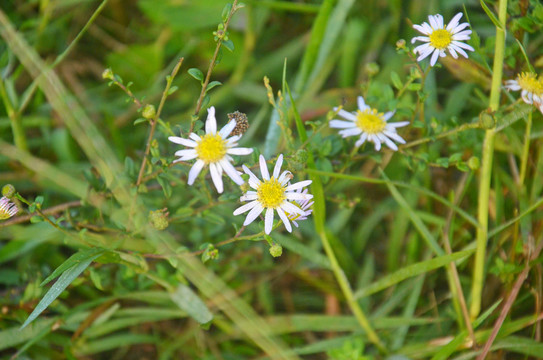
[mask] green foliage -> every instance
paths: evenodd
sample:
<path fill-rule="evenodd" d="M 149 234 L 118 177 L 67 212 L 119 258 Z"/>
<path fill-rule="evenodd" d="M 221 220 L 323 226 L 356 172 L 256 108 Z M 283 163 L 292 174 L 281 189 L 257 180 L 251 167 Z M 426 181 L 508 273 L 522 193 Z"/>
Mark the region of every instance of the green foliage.
<path fill-rule="evenodd" d="M 426 2 L 330 0 L 248 0 L 245 4 L 220 0 L 69 1 L 9 1 L 0 11 L 0 188 L 21 211 L 0 223 L 0 358 L 67 359 L 85 358 L 282 359 L 387 360 L 477 358 L 488 341 L 491 357 L 538 357 L 543 350 L 539 341 L 543 213 L 543 118 L 537 99 L 533 105 L 503 85 L 523 71 L 542 73 L 543 5 L 533 1 Z M 169 141 L 169 137 L 205 136 L 208 107 L 215 107 L 218 130 L 240 111 L 249 123 L 240 128 L 239 146 L 254 149 L 251 155 L 230 155 L 237 171 L 245 165 L 261 179 L 259 157 L 262 152 L 272 169 L 280 153 L 284 156 L 283 169 L 292 172 L 291 184 L 310 178 L 309 193 L 313 196 L 306 219 L 298 217 L 290 234 L 276 214 L 271 234 L 264 233 L 265 212 L 244 227 L 245 215 L 233 216 L 249 186 L 246 173 L 240 186 L 223 173 L 224 192 L 218 193 L 208 163 L 190 187 L 187 180 L 196 160 L 180 160 L 176 152 L 189 148 Z M 411 25 L 428 21 L 428 15 L 442 13 L 445 23 L 460 11 L 471 26 L 469 58 L 444 56 L 431 68 L 428 59 L 417 62 L 411 38 L 419 35 Z M 377 151 L 371 139 L 356 147 L 360 134 L 343 138 L 330 123 L 358 110 L 358 96 L 380 116 L 393 111 L 388 123 L 409 122 L 396 130 L 407 143 Z M 506 31 L 505 48 L 496 32 Z M 472 310 L 478 298 L 482 300 L 480 312 Z"/>

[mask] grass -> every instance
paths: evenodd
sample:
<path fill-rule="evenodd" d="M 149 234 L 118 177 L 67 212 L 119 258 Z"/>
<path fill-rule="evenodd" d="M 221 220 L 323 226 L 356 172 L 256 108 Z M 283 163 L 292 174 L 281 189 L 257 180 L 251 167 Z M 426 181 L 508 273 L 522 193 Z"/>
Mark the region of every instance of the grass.
<path fill-rule="evenodd" d="M 541 71 L 542 4 L 520 0 L 464 3 L 441 0 L 425 2 L 331 0 L 313 1 L 238 1 L 130 2 L 74 0 L 67 2 L 14 1 L 0 10 L 0 185 L 12 184 L 16 192 L 8 195 L 22 211 L 0 223 L 0 359 L 148 358 L 159 359 L 431 359 L 536 358 L 541 355 L 542 286 L 541 275 L 543 162 L 541 112 L 502 86 L 522 71 Z M 263 153 L 271 165 L 281 152 L 295 182 L 311 178 L 312 214 L 289 234 L 278 220 L 269 236 L 264 231 L 263 217 L 244 227 L 242 217 L 232 215 L 244 190 L 224 176 L 225 192 L 218 194 L 206 169 L 190 187 L 186 182 L 193 160 L 172 163 L 179 147 L 166 140 L 171 135 L 186 137 L 192 131 L 203 133 L 207 107 L 215 105 L 219 129 L 236 109 L 248 115 L 249 127 L 239 146 L 254 148 L 253 155 L 233 157 L 239 170 L 242 163 L 258 173 L 258 154 Z M 442 13 L 446 22 L 461 10 L 473 31 L 469 43 L 476 50 L 466 59 L 441 58 L 435 67 L 415 60 L 410 39 L 417 35 L 410 25 L 423 23 L 430 14 Z M 355 148 L 353 137 L 343 139 L 327 123 L 339 117 L 334 107 L 355 111 L 358 95 L 381 112 L 396 110 L 391 122 L 410 121 L 397 132 L 408 142 L 395 150 L 376 151 L 370 142 Z"/>

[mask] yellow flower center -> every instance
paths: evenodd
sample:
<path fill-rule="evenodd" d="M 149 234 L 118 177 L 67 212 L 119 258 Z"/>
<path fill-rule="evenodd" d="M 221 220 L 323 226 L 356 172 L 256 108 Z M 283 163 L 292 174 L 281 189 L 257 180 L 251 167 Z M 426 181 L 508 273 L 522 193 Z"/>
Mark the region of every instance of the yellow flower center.
<path fill-rule="evenodd" d="M 539 95 L 543 94 L 543 79 L 538 79 L 537 75 L 533 73 L 528 73 L 524 72 L 518 76 L 518 83 L 521 88 L 526 91 L 530 92 L 534 94 Z"/>
<path fill-rule="evenodd" d="M 447 48 L 452 41 L 452 37 L 450 33 L 445 29 L 437 29 L 432 32 L 429 36 L 430 40 L 430 44 L 435 48 L 441 50 L 443 50 Z"/>
<path fill-rule="evenodd" d="M 284 187 L 273 176 L 271 179 L 263 182 L 258 186 L 257 192 L 258 200 L 264 208 L 276 208 L 286 199 Z"/>
<path fill-rule="evenodd" d="M 225 155 L 227 150 L 226 143 L 223 139 L 219 134 L 206 134 L 198 144 L 195 148 L 199 159 L 203 160 L 207 164 L 217 162 L 222 159 Z"/>
<path fill-rule="evenodd" d="M 357 117 L 356 124 L 360 129 L 366 133 L 371 134 L 376 134 L 382 132 L 386 126 L 386 122 L 382 119 L 383 113 L 378 113 L 377 109 L 368 109 L 363 112 L 358 109 L 356 116 Z"/>

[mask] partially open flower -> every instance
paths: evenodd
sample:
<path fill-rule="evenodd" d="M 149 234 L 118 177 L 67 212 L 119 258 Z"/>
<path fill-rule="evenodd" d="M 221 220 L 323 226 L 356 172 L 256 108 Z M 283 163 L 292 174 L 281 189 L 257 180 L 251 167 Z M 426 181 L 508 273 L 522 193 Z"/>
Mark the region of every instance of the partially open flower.
<path fill-rule="evenodd" d="M 249 176 L 249 184 L 255 191 L 249 190 L 239 199 L 242 201 L 251 201 L 237 209 L 232 214 L 237 215 L 250 211 L 247 216 L 243 225 L 246 226 L 252 223 L 265 209 L 265 233 L 269 234 L 272 229 L 275 209 L 286 228 L 290 233 L 292 230 L 288 215 L 295 214 L 305 217 L 308 213 L 290 201 L 299 201 L 309 200 L 314 197 L 309 194 L 300 192 L 295 190 L 301 189 L 311 184 L 312 180 L 307 180 L 295 183 L 291 185 L 289 182 L 292 178 L 292 174 L 289 170 L 280 173 L 283 160 L 282 153 L 278 158 L 271 177 L 268 170 L 265 158 L 261 154 L 259 159 L 262 181 L 257 178 L 253 172 L 244 165 L 243 169 Z"/>
<path fill-rule="evenodd" d="M 5 220 L 10 218 L 14 216 L 18 213 L 18 209 L 16 205 L 10 201 L 7 197 L 1 197 L 0 200 L 0 220 Z"/>
<path fill-rule="evenodd" d="M 518 77 L 514 80 L 508 80 L 505 84 L 505 89 L 513 91 L 517 91 L 521 90 L 521 96 L 524 102 L 528 104 L 532 104 L 539 108 L 539 109 L 543 114 L 543 78 L 534 73 L 528 72 L 524 72 L 516 76 Z"/>

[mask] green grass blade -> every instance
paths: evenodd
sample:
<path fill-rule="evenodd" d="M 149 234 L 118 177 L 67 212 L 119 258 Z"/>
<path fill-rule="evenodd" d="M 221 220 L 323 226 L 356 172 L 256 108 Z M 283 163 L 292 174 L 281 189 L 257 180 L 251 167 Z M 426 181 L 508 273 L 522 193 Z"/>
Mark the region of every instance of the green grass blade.
<path fill-rule="evenodd" d="M 175 292 L 171 293 L 170 296 L 172 300 L 179 308 L 183 310 L 200 324 L 205 324 L 210 322 L 213 318 L 213 316 L 203 301 L 187 286 L 183 284 L 179 284 Z"/>
<path fill-rule="evenodd" d="M 22 330 L 24 328 L 35 319 L 78 277 L 90 264 L 95 259 L 102 255 L 102 252 L 91 256 L 85 260 L 81 260 L 78 265 L 75 265 L 64 272 L 40 301 L 21 327 Z"/>
<path fill-rule="evenodd" d="M 355 292 L 355 297 L 358 298 L 364 297 L 380 291 L 392 286 L 404 280 L 445 266 L 451 262 L 473 255 L 474 249 L 471 250 L 460 251 L 447 255 L 439 256 L 434 258 L 416 263 L 402 268 L 389 275 L 386 276 L 374 282 L 370 285 Z"/>
<path fill-rule="evenodd" d="M 44 280 L 41 282 L 40 287 L 46 284 L 52 280 L 57 277 L 70 268 L 75 266 L 83 261 L 87 260 L 91 257 L 95 255 L 99 255 L 105 252 L 105 249 L 95 248 L 91 248 L 89 249 L 83 250 L 74 254 L 65 261 L 58 267 Z"/>

